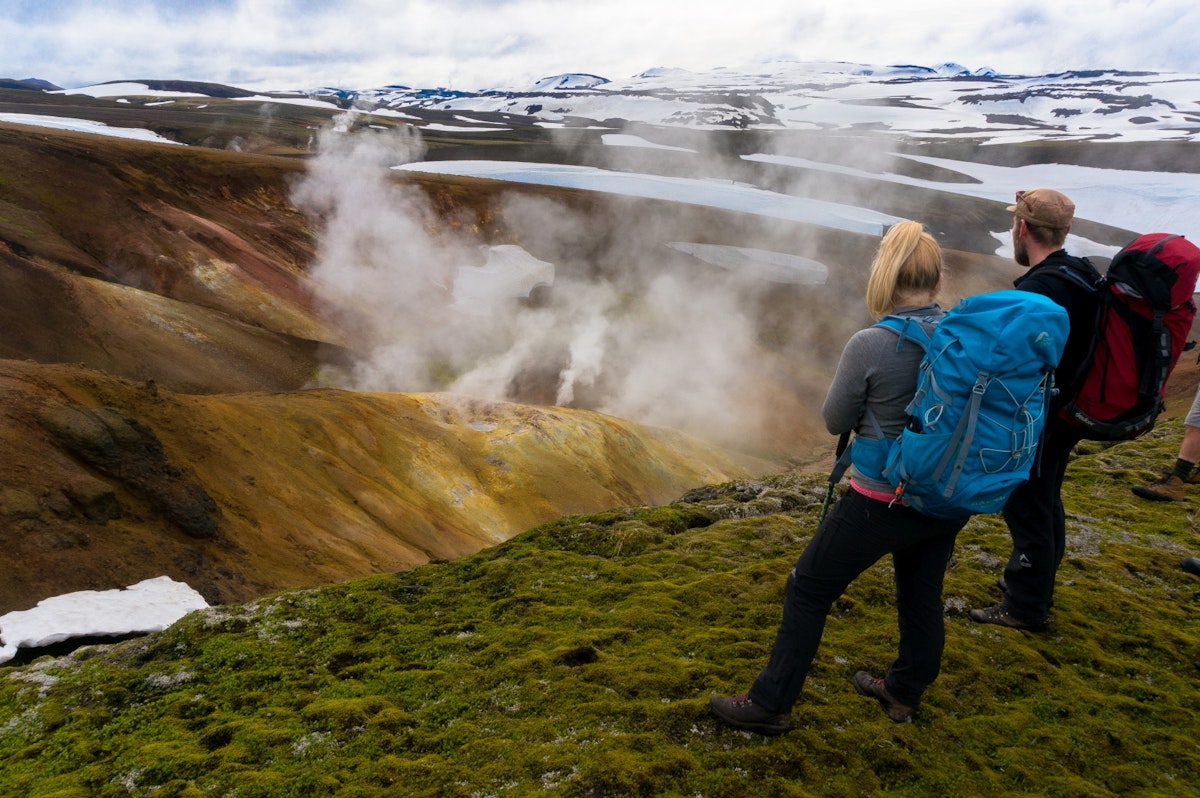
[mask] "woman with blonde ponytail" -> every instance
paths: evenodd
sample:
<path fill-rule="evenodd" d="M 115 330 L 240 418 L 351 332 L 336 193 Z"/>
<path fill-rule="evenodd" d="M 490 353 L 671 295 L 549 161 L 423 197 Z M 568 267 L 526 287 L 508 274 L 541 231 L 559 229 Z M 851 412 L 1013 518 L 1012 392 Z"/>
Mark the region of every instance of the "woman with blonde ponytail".
<path fill-rule="evenodd" d="M 827 429 L 835 435 L 855 431 L 850 487 L 821 523 L 787 578 L 782 620 L 768 661 L 746 695 L 713 696 L 709 704 L 717 718 L 734 727 L 764 734 L 780 734 L 792 726 L 791 714 L 817 651 L 830 607 L 857 576 L 888 553 L 893 557 L 899 625 L 899 651 L 883 678 L 859 670 L 851 680 L 857 693 L 877 700 L 892 721 L 910 723 L 923 692 L 939 673 L 944 641 L 942 586 L 945 568 L 959 531 L 968 519 L 935 519 L 895 501 L 892 488 L 881 473 L 889 442 L 897 437 L 909 419 L 905 410 L 915 391 L 923 347 L 886 327 L 872 326 L 855 333 L 847 342 L 822 409 Z M 944 314 L 935 301 L 942 274 L 942 253 L 935 239 L 917 222 L 904 221 L 891 227 L 881 241 L 867 284 L 866 304 L 874 319 L 897 315 L 930 330 Z"/>

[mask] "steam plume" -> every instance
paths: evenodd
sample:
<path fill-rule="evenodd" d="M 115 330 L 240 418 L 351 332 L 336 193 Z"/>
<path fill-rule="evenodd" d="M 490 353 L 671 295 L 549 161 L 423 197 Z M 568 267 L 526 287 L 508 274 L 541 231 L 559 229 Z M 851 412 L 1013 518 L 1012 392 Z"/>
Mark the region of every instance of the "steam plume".
<path fill-rule="evenodd" d="M 484 398 L 587 407 L 641 422 L 683 429 L 721 443 L 757 447 L 786 447 L 780 428 L 800 437 L 820 428 L 812 397 L 822 395 L 831 355 L 820 351 L 811 358 L 813 334 L 823 322 L 800 311 L 764 349 L 763 305 L 794 298 L 775 284 L 750 281 L 667 248 L 680 234 L 679 219 L 587 215 L 544 198 L 514 194 L 498 209 L 512 235 L 537 259 L 555 264 L 554 278 L 547 294 L 527 297 L 455 295 L 455 286 L 462 269 L 479 267 L 486 257 L 483 242 L 468 234 L 449 235 L 420 189 L 396 180 L 388 167 L 422 158 L 424 148 L 416 133 L 363 130 L 350 132 L 352 117 L 320 136 L 318 153 L 295 192 L 296 203 L 311 212 L 319 225 L 320 251 L 312 272 L 322 305 L 349 335 L 360 358 L 350 367 L 325 367 L 320 381 L 356 390 L 405 391 L 451 390 Z M 602 238 L 601 250 L 580 244 Z M 597 237 L 597 224 L 614 233 Z M 828 298 L 816 298 L 812 306 L 829 305 Z"/>

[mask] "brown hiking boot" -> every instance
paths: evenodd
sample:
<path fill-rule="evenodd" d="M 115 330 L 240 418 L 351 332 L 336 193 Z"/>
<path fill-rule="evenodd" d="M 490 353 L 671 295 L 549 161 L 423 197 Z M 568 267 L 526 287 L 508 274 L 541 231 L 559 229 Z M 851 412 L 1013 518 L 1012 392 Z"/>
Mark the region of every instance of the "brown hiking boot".
<path fill-rule="evenodd" d="M 968 614 L 971 620 L 981 623 L 993 624 L 1010 628 L 1031 631 L 1042 631 L 1045 626 L 1045 621 L 1039 621 L 1033 622 L 1020 619 L 1012 615 L 1007 599 L 999 604 L 984 608 L 970 610 Z"/>
<path fill-rule="evenodd" d="M 914 708 L 901 703 L 894 698 L 887 689 L 883 678 L 873 677 L 864 671 L 858 671 L 853 677 L 852 682 L 855 689 L 860 695 L 876 699 L 889 718 L 896 723 L 911 723 L 915 712 Z"/>
<path fill-rule="evenodd" d="M 1132 487 L 1132 492 L 1142 498 L 1157 501 L 1184 501 L 1183 479 L 1173 473 L 1166 473 L 1156 481 L 1148 485 Z"/>
<path fill-rule="evenodd" d="M 751 700 L 747 694 L 729 696 L 713 695 L 710 700 L 710 709 L 719 719 L 729 726 L 766 735 L 777 735 L 788 731 L 792 725 L 791 714 L 774 713 L 762 707 Z"/>

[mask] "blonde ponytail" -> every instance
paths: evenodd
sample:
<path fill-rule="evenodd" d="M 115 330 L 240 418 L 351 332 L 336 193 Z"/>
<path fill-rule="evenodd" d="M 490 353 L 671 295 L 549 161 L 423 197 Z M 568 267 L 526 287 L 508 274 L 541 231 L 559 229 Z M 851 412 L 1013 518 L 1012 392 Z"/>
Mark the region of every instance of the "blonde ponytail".
<path fill-rule="evenodd" d="M 866 293 L 867 306 L 874 319 L 878 319 L 899 307 L 904 299 L 909 298 L 923 302 L 931 301 L 936 293 L 942 272 L 942 257 L 939 245 L 920 223 L 913 221 L 903 221 L 892 226 L 883 237 L 869 276 Z"/>

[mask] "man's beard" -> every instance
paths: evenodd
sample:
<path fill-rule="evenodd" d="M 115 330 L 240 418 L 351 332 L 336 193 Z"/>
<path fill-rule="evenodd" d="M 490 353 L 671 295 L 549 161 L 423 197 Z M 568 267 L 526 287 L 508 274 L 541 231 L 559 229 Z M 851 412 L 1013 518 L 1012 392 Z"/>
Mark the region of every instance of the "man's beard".
<path fill-rule="evenodd" d="M 1017 231 L 1014 229 L 1012 233 L 1014 250 L 1014 258 L 1018 265 L 1028 268 L 1030 265 L 1030 260 L 1027 248 L 1023 240 L 1018 235 Z"/>

